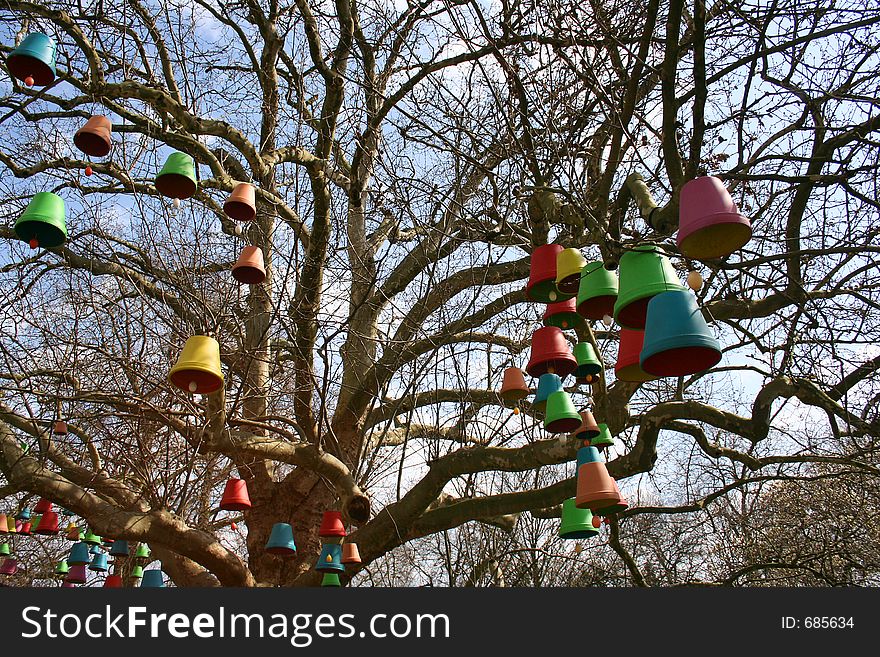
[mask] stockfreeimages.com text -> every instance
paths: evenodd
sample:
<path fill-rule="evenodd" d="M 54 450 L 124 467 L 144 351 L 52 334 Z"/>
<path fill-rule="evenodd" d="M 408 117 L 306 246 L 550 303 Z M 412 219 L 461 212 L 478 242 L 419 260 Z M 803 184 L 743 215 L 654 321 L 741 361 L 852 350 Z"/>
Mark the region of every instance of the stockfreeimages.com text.
<path fill-rule="evenodd" d="M 149 613 L 146 607 L 135 606 L 115 611 L 107 604 L 103 613 L 81 614 L 66 613 L 59 615 L 51 610 L 35 606 L 27 606 L 21 611 L 25 627 L 20 635 L 24 638 L 46 637 L 51 638 L 137 638 L 169 636 L 173 638 L 272 638 L 287 639 L 294 647 L 307 647 L 317 638 L 403 638 L 407 637 L 450 638 L 450 622 L 446 614 L 373 614 L 360 630 L 355 614 L 316 614 L 302 613 L 289 616 L 281 613 L 269 614 L 227 613 L 224 607 L 220 607 L 213 613 L 199 613 L 194 615 L 182 613 Z"/>

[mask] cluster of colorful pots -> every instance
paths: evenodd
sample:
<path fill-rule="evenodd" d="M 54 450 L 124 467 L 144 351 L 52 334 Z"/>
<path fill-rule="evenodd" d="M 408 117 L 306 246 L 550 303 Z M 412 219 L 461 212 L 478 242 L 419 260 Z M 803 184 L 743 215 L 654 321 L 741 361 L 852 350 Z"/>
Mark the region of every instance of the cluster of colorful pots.
<path fill-rule="evenodd" d="M 356 543 L 345 542 L 346 532 L 340 511 L 324 511 L 318 534 L 322 541 L 322 547 L 314 569 L 323 574 L 322 586 L 341 586 L 339 575 L 344 572 L 346 564 L 360 564 L 361 560 Z M 292 527 L 287 523 L 276 523 L 273 527 L 265 548 L 268 553 L 284 558 L 293 557 L 296 553 Z"/>
<path fill-rule="evenodd" d="M 122 576 L 116 573 L 109 574 L 111 566 L 131 557 L 127 540 L 102 538 L 88 528 L 82 537 L 79 527 L 71 520 L 64 537 L 74 542 L 67 558 L 60 561 L 54 566 L 54 574 L 62 579 L 62 586 L 69 587 L 86 583 L 89 572 L 108 573 L 103 586 L 113 588 L 122 586 Z M 33 508 L 24 507 L 14 515 L 0 512 L 0 533 L 11 533 L 24 536 L 39 535 L 59 535 L 59 516 L 73 516 L 72 512 L 64 508 L 56 513 L 51 502 L 42 497 Z M 134 564 L 131 570 L 130 581 L 135 585 L 144 575 L 142 563 L 150 562 L 150 550 L 147 544 L 140 543 L 134 555 Z M 20 567 L 9 542 L 2 542 L 0 546 L 0 557 L 5 557 L 0 566 L 0 575 L 15 575 Z M 146 571 L 155 573 L 145 577 L 146 584 L 141 586 L 164 586 L 161 571 Z M 37 526 L 32 532 L 30 526 Z"/>
<path fill-rule="evenodd" d="M 572 280 L 571 269 L 583 257 L 567 255 L 574 249 L 564 249 L 559 245 L 545 245 L 535 249 L 528 288 L 530 299 L 563 298 L 549 303 L 544 316 L 544 327 L 533 333 L 531 357 L 525 371 L 539 379 L 537 402 L 539 411 L 550 396 L 542 394 L 545 389 L 562 390 L 554 381 L 547 380 L 541 385 L 540 377 L 550 372 L 562 378 L 573 373 L 582 383 L 593 383 L 603 370 L 592 343 L 578 342 L 573 355 L 561 329 L 579 327 L 584 319 L 603 320 L 608 324 L 614 319 L 621 327 L 615 374 L 619 380 L 631 382 L 649 381 L 660 377 L 683 376 L 704 371 L 718 363 L 721 357 L 721 346 L 711 333 L 693 294 L 682 285 L 670 261 L 656 246 L 646 245 L 635 247 L 620 258 L 620 279 L 599 262 L 586 262 L 581 268 L 576 303 L 572 287 L 552 289 L 549 284 Z M 506 404 L 515 404 L 528 395 L 529 388 L 513 368 L 506 373 L 500 394 Z M 559 269 L 555 271 L 550 262 L 555 255 Z M 689 276 L 689 285 L 693 288 L 695 284 Z"/>
<path fill-rule="evenodd" d="M 573 354 L 563 330 L 582 328 L 585 322 L 577 307 L 577 296 L 581 285 L 582 273 L 587 264 L 580 251 L 555 244 L 546 244 L 535 248 L 531 257 L 530 276 L 526 289 L 527 296 L 534 301 L 547 304 L 543 316 L 543 326 L 532 334 L 530 358 L 524 370 L 539 381 L 530 408 L 544 415 L 544 429 L 553 434 L 573 433 L 580 427 L 582 419 L 569 394 L 563 387 L 563 379 L 573 373 L 579 383 L 595 383 L 604 368 L 592 344 L 585 342 L 578 343 Z M 532 393 L 521 369 L 512 367 L 505 370 L 499 396 L 505 405 L 512 406 L 519 413 L 518 404 Z"/>
<path fill-rule="evenodd" d="M 603 454 L 613 443 L 608 426 L 603 423 L 597 424 L 590 411 L 583 411 L 582 416 L 582 423 L 575 434 L 577 438 L 583 440 L 584 444 L 577 452 L 577 496 L 564 501 L 562 509 L 562 521 L 557 535 L 564 539 L 587 539 L 598 535 L 602 517 L 627 509 L 627 503 L 620 494 L 617 484 L 608 474 L 603 461 Z"/>
<path fill-rule="evenodd" d="M 55 574 L 63 578 L 63 585 L 85 584 L 88 579 L 88 571 L 107 574 L 104 583 L 104 588 L 120 588 L 123 584 L 122 575 L 117 571 L 120 563 L 131 558 L 128 541 L 120 539 L 102 539 L 88 529 L 84 538 L 73 545 L 67 558 L 56 565 Z M 140 587 L 164 587 L 164 578 L 161 569 L 144 571 L 143 564 L 151 561 L 151 554 L 148 544 L 140 543 L 134 555 L 128 581 L 133 587 L 140 582 Z M 113 557 L 113 571 L 111 574 L 109 557 Z M 109 553 L 102 548 L 109 548 Z"/>
<path fill-rule="evenodd" d="M 666 256 L 656 247 L 647 245 L 635 248 L 621 256 L 619 294 L 614 306 L 614 317 L 621 326 L 618 357 L 615 370 L 618 379 L 633 382 L 643 382 L 662 377 L 683 376 L 705 371 L 721 360 L 721 346 L 712 334 L 698 306 L 696 297 L 680 283 L 677 274 Z"/>
<path fill-rule="evenodd" d="M 319 572 L 323 573 L 321 586 L 341 587 L 339 576 L 345 569 L 345 564 L 357 564 L 361 563 L 358 547 L 356 543 L 344 542 L 346 533 L 342 519 L 342 514 L 338 511 L 325 511 L 318 533 L 322 540 L 322 547 L 315 568 Z"/>
<path fill-rule="evenodd" d="M 571 372 L 582 382 L 589 383 L 601 374 L 602 365 L 591 343 L 578 343 L 572 356 L 560 328 L 578 328 L 582 319 L 601 320 L 609 327 L 615 319 L 621 327 L 615 375 L 621 381 L 642 382 L 662 377 L 684 376 L 708 370 L 721 360 L 721 346 L 710 331 L 694 295 L 683 285 L 669 260 L 655 245 L 641 245 L 626 252 L 619 261 L 620 279 L 600 262 L 585 262 L 580 255 L 558 245 L 544 245 L 533 252 L 527 295 L 531 300 L 550 304 L 544 315 L 545 328 L 535 331 L 527 373 L 540 378 L 532 407 L 546 413 L 545 426 L 548 430 L 568 428 L 558 401 L 564 393 L 561 380 Z M 707 175 L 685 183 L 680 196 L 680 223 L 676 243 L 684 257 L 700 260 L 726 257 L 746 244 L 751 236 L 751 224 L 739 211 L 719 179 Z M 596 534 L 601 523 L 599 516 L 616 513 L 628 507 L 613 478 L 608 475 L 601 452 L 613 443 L 606 425 L 596 425 L 592 415 L 585 411 L 575 435 L 586 442 L 578 452 L 577 497 L 564 501 L 559 535 L 564 538 L 587 538 Z M 530 393 L 519 370 L 507 370 L 500 394 L 505 404 L 516 404 Z M 703 285 L 699 271 L 690 271 L 686 285 L 695 293 Z"/>
<path fill-rule="evenodd" d="M 559 535 L 565 538 L 586 538 L 597 534 L 601 516 L 616 513 L 628 507 L 613 479 L 609 476 L 601 453 L 614 443 L 606 424 L 597 424 L 590 411 L 578 413 L 563 386 L 563 379 L 572 373 L 580 383 L 594 383 L 602 374 L 603 366 L 593 344 L 580 341 L 572 352 L 563 330 L 582 326 L 585 320 L 602 320 L 608 327 L 614 319 L 621 325 L 620 350 L 615 372 L 619 380 L 644 381 L 663 376 L 681 376 L 711 368 L 721 358 L 720 346 L 710 332 L 693 296 L 682 284 L 667 257 L 652 245 L 639 246 L 625 253 L 620 260 L 620 279 L 600 262 L 587 262 L 577 250 L 550 243 L 534 249 L 526 293 L 531 300 L 547 304 L 543 319 L 544 326 L 533 333 L 530 357 L 525 372 L 539 380 L 531 408 L 544 415 L 544 428 L 551 433 L 568 433 L 585 442 L 578 452 L 578 495 L 564 503 Z M 507 368 L 499 395 L 505 404 L 515 406 L 532 393 L 520 369 Z"/>

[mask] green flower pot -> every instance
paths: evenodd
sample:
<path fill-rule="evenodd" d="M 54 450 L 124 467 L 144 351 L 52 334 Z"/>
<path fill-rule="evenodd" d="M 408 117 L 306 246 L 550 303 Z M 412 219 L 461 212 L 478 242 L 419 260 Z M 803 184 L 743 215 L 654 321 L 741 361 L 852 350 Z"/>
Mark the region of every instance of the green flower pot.
<path fill-rule="evenodd" d="M 586 539 L 594 537 L 599 534 L 599 529 L 593 526 L 593 513 L 587 508 L 579 509 L 575 506 L 576 498 L 570 498 L 563 501 L 562 520 L 558 532 L 559 537 L 565 539 Z"/>
<path fill-rule="evenodd" d="M 24 212 L 17 220 L 14 229 L 17 236 L 22 240 L 29 243 L 31 247 L 56 248 L 62 246 L 67 238 L 67 232 L 65 216 L 65 205 L 62 197 L 50 192 L 38 192 L 32 198 Z"/>
<path fill-rule="evenodd" d="M 169 156 L 156 178 L 155 183 L 156 189 L 163 195 L 170 198 L 183 199 L 189 198 L 195 194 L 197 187 L 197 183 L 194 160 L 190 155 L 176 151 Z"/>
<path fill-rule="evenodd" d="M 614 318 L 620 326 L 629 329 L 645 329 L 648 303 L 654 296 L 667 291 L 684 289 L 672 264 L 655 246 L 645 245 L 625 253 L 620 260 L 620 272 L 619 295 L 614 307 Z"/>

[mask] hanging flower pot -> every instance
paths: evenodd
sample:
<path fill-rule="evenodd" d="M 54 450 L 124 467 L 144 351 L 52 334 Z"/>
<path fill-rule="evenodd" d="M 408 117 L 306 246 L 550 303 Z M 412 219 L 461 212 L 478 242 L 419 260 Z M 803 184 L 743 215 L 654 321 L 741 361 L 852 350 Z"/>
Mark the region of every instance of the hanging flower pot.
<path fill-rule="evenodd" d="M 593 378 L 600 374 L 603 370 L 603 366 L 594 349 L 591 343 L 587 342 L 580 342 L 575 346 L 574 353 L 577 363 L 577 367 L 574 372 L 574 376 L 578 378 L 587 378 L 587 383 L 591 383 Z"/>
<path fill-rule="evenodd" d="M 112 574 L 107 576 L 103 586 L 106 588 L 121 588 L 123 584 L 121 576 L 116 574 Z"/>
<path fill-rule="evenodd" d="M 577 312 L 589 320 L 600 320 L 607 315 L 613 315 L 614 305 L 618 296 L 618 281 L 616 273 L 607 269 L 601 261 L 594 261 L 586 264 L 582 269 L 577 298 Z"/>
<path fill-rule="evenodd" d="M 47 512 L 52 510 L 52 503 L 48 500 L 44 498 L 40 498 L 34 508 L 34 512 L 39 514 L 43 514 Z"/>
<path fill-rule="evenodd" d="M 194 160 L 190 155 L 179 152 L 174 152 L 169 156 L 156 178 L 155 185 L 157 191 L 164 196 L 175 199 L 183 200 L 191 197 L 196 193 L 197 183 Z"/>
<path fill-rule="evenodd" d="M 629 382 L 645 382 L 659 378 L 644 371 L 640 364 L 640 354 L 643 346 L 644 332 L 640 330 L 632 330 L 620 328 L 618 357 L 615 366 L 615 374 L 618 380 Z"/>
<path fill-rule="evenodd" d="M 540 376 L 538 386 L 532 406 L 536 411 L 543 413 L 546 409 L 547 401 L 551 394 L 563 390 L 562 381 L 558 375 L 554 374 L 544 374 Z"/>
<path fill-rule="evenodd" d="M 219 344 L 213 337 L 197 335 L 188 338 L 176 364 L 169 373 L 169 381 L 181 390 L 199 394 L 210 394 L 217 391 L 223 386 L 224 380 L 220 364 L 220 349 Z"/>
<path fill-rule="evenodd" d="M 750 220 L 741 214 L 721 180 L 713 176 L 703 176 L 687 182 L 681 189 L 679 207 L 679 228 L 676 240 L 679 249 L 685 257 L 702 260 L 724 257 L 740 249 L 751 239 L 752 231 Z"/>
<path fill-rule="evenodd" d="M 569 345 L 563 333 L 559 328 L 550 326 L 537 329 L 532 336 L 531 357 L 526 368 L 527 373 L 531 376 L 536 378 L 548 372 L 556 374 L 563 378 L 573 372 L 577 366 L 577 362 L 570 350 Z"/>
<path fill-rule="evenodd" d="M 318 536 L 322 537 L 344 537 L 346 533 L 342 519 L 342 515 L 341 511 L 325 511 L 323 515 L 322 522 L 319 528 Z"/>
<path fill-rule="evenodd" d="M 533 250 L 530 261 L 530 276 L 527 284 L 526 295 L 530 300 L 541 303 L 549 303 L 563 300 L 570 296 L 561 294 L 556 287 L 556 266 L 558 254 L 563 251 L 563 246 L 556 244 L 545 244 L 537 247 Z"/>
<path fill-rule="evenodd" d="M 17 220 L 14 229 L 18 238 L 28 243 L 33 248 L 56 248 L 62 246 L 67 238 L 67 234 L 64 200 L 59 196 L 50 192 L 38 192 L 32 198 L 24 212 Z"/>
<path fill-rule="evenodd" d="M 321 586 L 324 587 L 341 587 L 341 583 L 340 581 L 339 574 L 335 572 L 325 572 L 322 579 Z"/>
<path fill-rule="evenodd" d="M 581 440 L 590 440 L 599 435 L 600 431 L 599 426 L 596 422 L 593 415 L 590 411 L 580 411 L 581 423 L 574 433 L 575 438 Z"/>
<path fill-rule="evenodd" d="M 41 517 L 39 522 L 37 525 L 34 533 L 40 535 L 57 535 L 59 532 L 59 518 L 57 513 L 52 511 L 46 511 Z"/>
<path fill-rule="evenodd" d="M 111 138 L 112 123 L 108 117 L 100 115 L 95 115 L 88 119 L 85 125 L 78 130 L 74 136 L 73 143 L 82 152 L 92 157 L 103 157 L 109 154 L 112 145 Z"/>
<path fill-rule="evenodd" d="M 256 215 L 255 196 L 255 188 L 250 183 L 238 183 L 224 204 L 223 209 L 226 215 L 233 219 L 241 221 L 250 221 L 254 220 Z"/>
<path fill-rule="evenodd" d="M 10 556 L 12 552 L 10 548 L 9 544 L 4 542 L 4 543 L 0 544 L 0 556 Z"/>
<path fill-rule="evenodd" d="M 71 549 L 67 562 L 71 565 L 87 565 L 91 560 L 89 549 L 89 545 L 83 542 L 77 542 Z"/>
<path fill-rule="evenodd" d="M 262 283 L 266 278 L 266 272 L 264 263 L 263 252 L 259 247 L 251 246 L 245 246 L 232 269 L 232 275 L 238 282 L 254 285 Z"/>
<path fill-rule="evenodd" d="M 345 542 L 342 547 L 342 558 L 341 560 L 342 564 L 361 564 L 361 559 L 357 544 L 355 543 L 351 543 Z"/>
<path fill-rule="evenodd" d="M 543 324 L 546 326 L 553 326 L 563 329 L 576 329 L 584 324 L 584 319 L 576 312 L 576 299 L 573 297 L 565 301 L 548 304 L 545 309 L 543 317 Z"/>
<path fill-rule="evenodd" d="M 83 542 L 87 544 L 92 546 L 96 546 L 101 545 L 102 541 L 101 537 L 93 533 L 93 531 L 89 528 L 86 533 L 85 537 L 83 538 Z"/>
<path fill-rule="evenodd" d="M 9 575 L 7 576 L 15 575 L 18 569 L 18 565 L 17 560 L 13 557 L 8 557 L 3 560 L 2 565 L 0 565 L 0 575 Z"/>
<path fill-rule="evenodd" d="M 640 365 L 643 370 L 656 376 L 684 376 L 704 371 L 714 366 L 721 360 L 722 354 L 720 344 L 712 334 L 692 293 L 682 290 L 662 293 L 653 298 L 648 307 L 648 324 L 640 357 Z"/>
<path fill-rule="evenodd" d="M 616 508 L 625 503 L 614 480 L 608 473 L 605 465 L 594 446 L 578 449 L 578 458 L 579 462 L 577 478 L 577 486 L 576 507 L 581 508 L 589 508 L 594 514 L 603 509 Z"/>
<path fill-rule="evenodd" d="M 68 574 L 69 570 L 68 562 L 65 560 L 60 560 L 57 564 L 54 570 L 55 575 L 63 576 Z"/>
<path fill-rule="evenodd" d="M 558 531 L 558 536 L 563 539 L 588 539 L 597 536 L 600 532 L 592 525 L 592 513 L 588 508 L 580 509 L 575 506 L 575 498 L 565 499 L 563 503 L 561 524 Z"/>
<path fill-rule="evenodd" d="M 11 74 L 17 79 L 29 86 L 45 86 L 50 84 L 55 80 L 56 72 L 55 60 L 56 46 L 55 40 L 44 34 L 35 32 L 27 35 L 16 48 L 14 48 L 7 58 L 7 66 Z"/>
<path fill-rule="evenodd" d="M 323 544 L 319 557 L 316 564 L 315 569 L 320 572 L 344 572 L 344 566 L 341 561 L 342 557 L 342 545 L 338 544 Z"/>
<path fill-rule="evenodd" d="M 506 369 L 504 373 L 502 385 L 499 394 L 503 402 L 507 405 L 512 405 L 522 400 L 530 394 L 530 390 L 526 384 L 523 372 L 520 368 L 512 367 Z"/>
<path fill-rule="evenodd" d="M 8 528 L 8 521 L 6 513 L 0 513 L 0 533 L 8 533 L 9 529 Z"/>
<path fill-rule="evenodd" d="M 140 543 L 136 551 L 135 558 L 142 561 L 149 561 L 151 557 L 151 551 L 148 544 L 144 543 Z"/>
<path fill-rule="evenodd" d="M 82 564 L 70 565 L 69 569 L 64 581 L 71 584 L 86 584 L 88 576 L 87 571 L 87 566 Z"/>
<path fill-rule="evenodd" d="M 108 558 L 107 554 L 103 552 L 95 554 L 89 565 L 89 570 L 96 572 L 107 572 L 108 568 Z"/>
<path fill-rule="evenodd" d="M 578 428 L 581 423 L 581 416 L 575 409 L 574 405 L 568 393 L 563 390 L 551 393 L 547 400 L 546 413 L 544 424 L 544 429 L 550 433 L 570 433 Z"/>
<path fill-rule="evenodd" d="M 109 554 L 115 558 L 120 559 L 128 558 L 129 554 L 129 546 L 127 540 L 118 539 L 114 541 Z"/>
<path fill-rule="evenodd" d="M 142 578 L 144 573 L 144 569 L 141 565 L 137 565 L 133 567 L 129 577 L 130 582 L 134 583 L 139 582 Z"/>
<path fill-rule="evenodd" d="M 251 503 L 249 497 L 246 481 L 241 479 L 232 478 L 227 481 L 219 507 L 221 510 L 236 511 L 242 511 L 251 508 Z"/>
<path fill-rule="evenodd" d="M 274 523 L 270 536 L 265 547 L 267 553 L 277 556 L 284 557 L 293 557 L 296 552 L 296 547 L 294 541 L 292 527 L 287 523 Z"/>
<path fill-rule="evenodd" d="M 608 426 L 604 423 L 598 424 L 599 431 L 597 435 L 590 440 L 590 445 L 598 449 L 602 452 L 614 444 Z"/>
<path fill-rule="evenodd" d="M 648 303 L 653 296 L 671 290 L 683 290 L 674 268 L 668 258 L 652 245 L 644 245 L 627 252 L 620 258 L 620 272 L 619 295 L 614 308 L 614 318 L 622 327 L 630 329 L 644 329 Z"/>
<path fill-rule="evenodd" d="M 163 571 L 158 569 L 151 569 L 143 572 L 142 582 L 141 580 L 140 588 L 164 588 L 165 586 Z"/>
<path fill-rule="evenodd" d="M 586 260 L 578 249 L 568 248 L 559 252 L 557 256 L 556 267 L 556 287 L 561 296 L 570 296 L 573 298 L 577 295 L 580 282 L 581 271 L 586 262 Z"/>
<path fill-rule="evenodd" d="M 54 421 L 53 430 L 54 435 L 67 435 L 68 431 L 67 423 L 61 420 Z"/>

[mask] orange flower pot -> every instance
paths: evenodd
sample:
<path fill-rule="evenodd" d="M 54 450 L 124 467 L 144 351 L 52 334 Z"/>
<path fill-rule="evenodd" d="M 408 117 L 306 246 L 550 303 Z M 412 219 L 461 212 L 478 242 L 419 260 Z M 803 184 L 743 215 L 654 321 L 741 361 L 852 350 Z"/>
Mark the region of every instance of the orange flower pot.
<path fill-rule="evenodd" d="M 74 145 L 85 154 L 94 157 L 103 157 L 109 154 L 112 145 L 111 138 L 112 123 L 107 116 L 96 115 L 91 117 L 82 128 L 78 130 L 73 139 Z"/>
<path fill-rule="evenodd" d="M 233 277 L 240 282 L 253 285 L 262 283 L 266 278 L 266 274 L 262 250 L 258 247 L 252 246 L 246 246 L 243 250 L 232 270 Z"/>
<path fill-rule="evenodd" d="M 342 557 L 341 562 L 344 564 L 361 564 L 361 559 L 358 548 L 357 543 L 344 543 L 342 547 Z"/>
<path fill-rule="evenodd" d="M 530 391 L 525 381 L 523 371 L 519 368 L 512 367 L 505 370 L 501 389 L 500 388 L 499 395 L 504 402 L 508 404 L 513 404 L 523 399 L 529 395 Z"/>
<path fill-rule="evenodd" d="M 253 221 L 256 215 L 255 198 L 255 190 L 252 184 L 246 183 L 238 183 L 224 204 L 223 209 L 226 214 L 231 218 L 241 221 Z"/>

